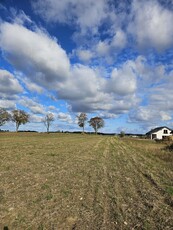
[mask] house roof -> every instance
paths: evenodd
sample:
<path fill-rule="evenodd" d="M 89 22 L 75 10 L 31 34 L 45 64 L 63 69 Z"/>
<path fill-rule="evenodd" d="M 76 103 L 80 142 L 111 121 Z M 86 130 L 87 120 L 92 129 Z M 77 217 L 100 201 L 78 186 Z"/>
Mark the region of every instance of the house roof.
<path fill-rule="evenodd" d="M 146 135 L 150 135 L 151 134 L 159 131 L 165 128 L 168 129 L 173 132 L 173 130 L 165 126 L 161 126 L 163 127 L 158 127 L 154 129 L 153 129 L 150 131 L 146 133 Z"/>

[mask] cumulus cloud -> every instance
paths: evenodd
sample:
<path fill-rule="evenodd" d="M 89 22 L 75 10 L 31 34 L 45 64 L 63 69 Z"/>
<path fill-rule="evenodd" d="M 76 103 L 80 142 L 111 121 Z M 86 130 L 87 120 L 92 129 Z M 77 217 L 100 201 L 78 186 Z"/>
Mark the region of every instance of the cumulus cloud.
<path fill-rule="evenodd" d="M 146 0 L 148 1 L 141 1 L 133 0 L 132 4 L 131 15 L 132 21 L 129 23 L 128 30 L 136 40 L 139 47 L 143 49 L 147 47 L 154 48 L 159 51 L 161 51 L 165 49 L 170 47 L 173 43 L 172 36 L 173 38 L 173 29 L 172 25 L 173 17 L 173 12 L 168 9 L 164 7 L 157 1 L 152 0 L 152 1 Z"/>
<path fill-rule="evenodd" d="M 4 99 L 0 99 L 0 107 L 3 108 L 10 110 L 12 110 L 16 109 L 16 101 L 14 100 L 10 100 L 6 99 L 8 100 Z"/>
<path fill-rule="evenodd" d="M 87 66 L 86 66 L 79 64 L 77 65 L 72 66 L 70 78 L 64 83 L 66 84 L 62 84 L 59 86 L 59 90 L 58 92 L 61 98 L 73 100 L 80 99 L 80 100 L 88 97 L 91 98 L 95 97 L 99 92 L 101 87 L 102 87 L 102 84 L 104 84 L 104 79 L 100 78 L 97 74 L 95 70 Z"/>
<path fill-rule="evenodd" d="M 93 56 L 93 53 L 89 50 L 80 49 L 78 50 L 77 51 L 77 55 L 81 61 L 85 62 L 89 62 Z"/>
<path fill-rule="evenodd" d="M 36 91 L 41 93 L 43 87 L 53 90 L 57 92 L 58 98 L 67 100 L 74 112 L 83 111 L 92 111 L 103 110 L 118 111 L 118 113 L 121 111 L 126 112 L 133 105 L 136 100 L 133 94 L 136 86 L 135 78 L 130 68 L 126 65 L 121 69 L 113 71 L 111 76 L 107 79 L 104 78 L 96 68 L 78 64 L 70 64 L 69 60 L 65 52 L 57 43 L 54 38 L 49 37 L 49 36 L 41 31 L 32 31 L 21 25 L 6 23 L 2 23 L 1 26 L 0 43 L 1 47 L 5 52 L 7 58 L 13 65 L 17 69 L 24 72 L 26 78 L 23 80 L 28 89 Z M 33 113 L 43 113 L 44 109 L 37 105 L 33 105 L 33 102 L 26 100 L 25 102 L 20 101 L 24 106 L 28 106 Z M 125 103 L 127 94 L 129 97 L 127 101 L 131 103 Z M 14 34 L 12 40 L 11 38 L 12 34 Z"/>
<path fill-rule="evenodd" d="M 129 67 L 133 72 L 137 79 L 137 88 L 140 93 L 141 90 L 144 94 L 145 92 L 145 91 L 151 88 L 158 87 L 159 84 L 163 84 L 163 81 L 167 81 L 168 79 L 168 77 L 166 73 L 165 66 L 159 63 L 154 65 L 151 65 L 144 56 L 140 55 L 133 61 L 129 61 L 127 62 Z"/>
<path fill-rule="evenodd" d="M 65 113 L 61 112 L 57 114 L 59 115 L 57 116 L 60 121 L 70 123 L 70 124 L 73 123 L 73 120 L 70 114 L 69 113 Z"/>
<path fill-rule="evenodd" d="M 33 100 L 23 96 L 19 101 L 20 104 L 30 110 L 32 113 L 37 114 L 45 114 L 45 109 L 43 105 L 38 103 Z"/>
<path fill-rule="evenodd" d="M 66 100 L 69 112 L 92 112 L 106 118 L 115 118 L 122 114 L 130 112 L 129 121 L 145 124 L 163 122 L 169 122 L 173 113 L 172 98 L 173 73 L 171 63 L 171 51 L 164 56 L 159 51 L 164 51 L 172 45 L 173 29 L 172 24 L 173 16 L 171 0 L 124 1 L 104 0 L 66 0 L 62 1 L 50 0 L 37 0 L 32 2 L 33 10 L 47 22 L 46 26 L 53 24 L 53 29 L 58 28 L 59 23 L 72 26 L 73 38 L 76 43 L 76 49 L 72 46 L 73 52 L 71 56 L 61 47 L 57 39 L 49 35 L 45 28 L 39 28 L 24 11 L 9 10 L 13 15 L 12 23 L 0 21 L 0 48 L 2 52 L 2 58 L 9 62 L 14 70 L 12 74 L 5 70 L 0 70 L 0 106 L 13 110 L 17 104 L 30 110 L 33 122 L 40 122 L 41 115 L 45 115 L 49 111 L 53 111 L 55 116 L 61 121 L 65 121 L 72 124 L 73 120 L 70 113 L 60 113 L 55 104 L 59 99 Z M 21 95 L 41 95 L 55 101 L 47 107 L 36 100 Z M 145 50 L 151 50 L 150 55 Z"/>
<path fill-rule="evenodd" d="M 117 30 L 112 40 L 111 39 L 110 48 L 117 49 L 115 50 L 119 49 L 123 49 L 125 47 L 127 40 L 126 35 L 121 29 L 117 29 Z"/>
<path fill-rule="evenodd" d="M 80 111 L 87 112 L 92 112 L 100 110 L 110 110 L 116 112 L 114 113 L 119 113 L 120 111 L 127 112 L 130 107 L 131 106 L 136 103 L 136 99 L 133 94 L 135 91 L 135 79 L 128 77 L 128 71 L 126 76 L 122 75 L 121 76 L 118 81 L 114 80 L 114 74 L 108 79 L 102 78 L 98 73 L 96 69 L 87 66 L 81 65 L 74 65 L 71 72 L 71 76 L 66 83 L 61 85 L 58 90 L 59 97 L 63 99 L 67 99 L 71 106 L 73 111 L 76 112 Z M 121 73 L 120 69 L 117 75 Z M 131 83 L 132 87 L 128 87 Z M 118 87 L 116 86 L 117 82 L 118 82 Z M 128 95 L 128 98 L 125 97 Z M 128 102 L 125 101 L 128 100 Z"/>
<path fill-rule="evenodd" d="M 76 0 L 66 0 L 62 1 L 50 0 L 41 1 L 43 0 L 38 0 L 34 2 L 33 3 L 33 7 L 36 13 L 38 14 L 44 19 L 49 22 L 57 22 L 70 24 L 74 24 L 79 27 L 80 31 L 84 33 L 89 30 L 95 33 L 98 31 L 98 28 L 101 23 L 107 16 L 108 6 L 108 2 L 104 0 L 99 0 L 95 1 L 91 0 L 86 1 Z"/>
<path fill-rule="evenodd" d="M 108 45 L 108 41 L 99 41 L 97 45 L 96 46 L 96 52 L 97 52 L 99 56 L 103 56 L 108 55 L 110 48 L 109 43 Z"/>
<path fill-rule="evenodd" d="M 99 40 L 95 46 L 95 52 L 98 58 L 100 57 L 104 57 L 106 61 L 111 62 L 109 61 L 113 61 L 113 60 L 117 55 L 119 53 L 126 47 L 127 41 L 127 36 L 125 32 L 121 29 L 119 28 L 115 28 L 114 31 L 113 35 L 109 38 L 107 38 L 103 40 Z"/>
<path fill-rule="evenodd" d="M 153 72 L 158 72 L 158 74 L 162 73 L 162 80 L 158 85 L 157 83 L 150 86 L 150 82 L 148 82 L 149 88 L 147 92 L 147 96 L 145 95 L 143 99 L 144 105 L 142 103 L 139 108 L 132 110 L 134 111 L 130 113 L 130 120 L 134 122 L 139 122 L 157 125 L 160 121 L 164 122 L 168 122 L 172 119 L 173 107 L 172 103 L 173 97 L 172 80 L 173 82 L 173 73 L 171 72 L 169 73 L 163 72 L 162 68 L 156 67 L 156 70 L 153 70 Z M 151 82 L 153 82 L 153 79 L 151 79 Z M 146 74 L 148 71 L 147 69 Z M 149 81 L 149 79 L 146 80 Z"/>
<path fill-rule="evenodd" d="M 5 56 L 17 69 L 21 70 L 28 75 L 35 82 L 47 88 L 51 88 L 57 81 L 64 81 L 64 79 L 68 77 L 68 73 L 70 66 L 69 60 L 64 50 L 58 44 L 55 39 L 50 37 L 42 31 L 39 30 L 33 31 L 30 30 L 21 25 L 4 22 L 0 26 L 0 44 L 1 48 L 5 51 Z"/>
<path fill-rule="evenodd" d="M 78 44 L 79 40 L 79 35 L 84 37 L 80 41 L 85 40 L 86 45 L 91 39 L 90 34 L 104 35 L 107 35 L 105 40 L 99 39 L 96 45 L 95 43 L 97 53 L 103 56 L 112 52 L 119 52 L 126 47 L 129 34 L 132 36 L 137 43 L 139 48 L 145 49 L 146 47 L 150 48 L 154 48 L 159 51 L 169 48 L 173 43 L 172 39 L 173 35 L 173 31 L 171 23 L 173 20 L 173 13 L 171 9 L 172 5 L 169 0 L 166 3 L 161 0 L 154 0 L 140 1 L 134 0 L 130 1 L 116 1 L 96 0 L 98 1 L 90 0 L 86 1 L 80 0 L 66 0 L 62 1 L 50 0 L 38 0 L 32 3 L 35 12 L 48 22 L 72 24 L 74 25 L 74 33 L 78 35 L 73 36 Z M 81 52 L 81 58 L 90 58 L 90 54 Z M 99 30 L 101 26 L 103 30 Z"/>
<path fill-rule="evenodd" d="M 117 115 L 113 113 L 102 112 L 98 115 L 102 118 L 105 119 L 114 119 L 118 117 Z"/>
<path fill-rule="evenodd" d="M 169 86 L 169 82 L 166 83 L 168 84 L 164 84 L 161 88 L 161 86 L 153 90 L 149 97 L 149 100 L 152 106 L 156 108 L 158 107 L 161 111 L 172 111 L 173 113 L 173 106 L 172 102 L 173 98 L 173 91 L 170 85 Z"/>
<path fill-rule="evenodd" d="M 137 88 L 141 89 L 145 86 L 156 87 L 161 81 L 165 75 L 165 71 L 164 67 L 160 65 L 150 68 L 145 58 L 141 56 L 137 57 L 135 60 L 127 61 L 120 66 L 107 73 L 108 78 L 105 78 L 101 71 L 99 71 L 97 67 L 79 64 L 71 64 L 66 53 L 59 45 L 55 39 L 44 32 L 36 28 L 34 31 L 26 28 L 24 25 L 11 24 L 5 22 L 0 25 L 0 44 L 1 48 L 4 52 L 6 57 L 16 69 L 24 72 L 23 80 L 21 75 L 20 78 L 28 89 L 39 93 L 43 93 L 43 88 L 50 89 L 57 93 L 57 98 L 66 100 L 74 112 L 90 112 L 105 111 L 116 114 L 126 113 L 139 103 Z M 26 98 L 22 98 L 20 101 L 21 105 L 29 108 L 34 114 L 45 114 L 45 108 L 38 103 L 35 102 Z M 122 43 L 122 48 L 126 42 L 125 34 L 119 29 L 112 41 L 107 43 L 109 50 L 111 46 L 118 47 Z M 83 49 L 83 59 L 87 60 L 91 53 Z M 108 51 L 103 49 L 103 53 Z M 17 84 L 17 79 L 15 79 L 15 84 Z"/>
<path fill-rule="evenodd" d="M 14 76 L 14 75 L 7 71 L 2 69 L 0 69 L 0 97 L 6 98 L 10 97 L 14 96 L 13 97 L 17 95 L 18 94 L 23 92 L 23 88 L 22 87 L 18 81 Z"/>
<path fill-rule="evenodd" d="M 43 118 L 43 117 L 35 114 L 31 114 L 30 117 L 30 122 L 37 123 L 41 123 Z"/>
<path fill-rule="evenodd" d="M 47 108 L 52 111 L 56 111 L 57 109 L 55 106 L 51 105 Z"/>
<path fill-rule="evenodd" d="M 169 112 L 167 111 L 162 111 L 158 108 L 150 106 L 145 106 L 147 107 L 140 107 L 133 111 L 130 115 L 130 120 L 134 122 L 139 122 L 152 124 L 156 124 L 160 121 L 164 121 L 163 122 L 171 120 L 172 118 Z"/>
<path fill-rule="evenodd" d="M 44 92 L 44 88 L 33 82 L 32 82 L 28 79 L 24 79 L 23 81 L 27 89 L 32 92 L 36 92 L 40 94 Z"/>
<path fill-rule="evenodd" d="M 120 69 L 113 69 L 110 80 L 108 81 L 107 82 L 106 88 L 107 92 L 112 92 L 119 95 L 126 95 L 135 93 L 137 81 L 136 76 L 131 65 L 130 66 L 130 62 L 126 62 Z"/>

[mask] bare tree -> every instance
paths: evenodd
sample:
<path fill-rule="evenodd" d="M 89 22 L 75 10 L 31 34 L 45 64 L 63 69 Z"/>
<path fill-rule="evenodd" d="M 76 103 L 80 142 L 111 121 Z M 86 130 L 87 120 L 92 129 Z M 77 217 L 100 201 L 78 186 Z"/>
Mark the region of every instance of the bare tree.
<path fill-rule="evenodd" d="M 21 110 L 13 110 L 12 113 L 11 120 L 16 123 L 16 132 L 18 132 L 19 126 L 22 124 L 27 124 L 25 123 L 29 122 L 29 113 L 28 115 L 25 111 Z"/>
<path fill-rule="evenodd" d="M 10 120 L 10 115 L 4 108 L 0 108 L 0 126 L 4 125 L 6 122 Z"/>
<path fill-rule="evenodd" d="M 98 129 L 99 129 L 103 127 L 104 127 L 104 120 L 102 118 L 98 117 L 93 117 L 95 118 L 91 118 L 89 121 L 89 125 L 92 126 L 95 131 L 96 135 L 98 131 Z"/>
<path fill-rule="evenodd" d="M 54 119 L 54 115 L 51 113 L 50 113 L 46 114 L 46 115 L 42 120 L 45 126 L 46 126 L 47 132 L 48 133 L 49 133 L 49 129 L 51 124 L 53 123 Z"/>
<path fill-rule="evenodd" d="M 87 114 L 85 113 L 79 113 L 81 114 L 77 116 L 79 128 L 80 127 L 84 128 L 83 129 L 83 134 L 84 132 L 84 130 L 86 122 L 88 118 L 87 119 Z"/>

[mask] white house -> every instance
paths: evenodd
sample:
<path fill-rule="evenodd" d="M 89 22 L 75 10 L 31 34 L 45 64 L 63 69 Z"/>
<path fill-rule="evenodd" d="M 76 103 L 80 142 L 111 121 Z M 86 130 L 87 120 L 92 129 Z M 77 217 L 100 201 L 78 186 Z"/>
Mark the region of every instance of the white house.
<path fill-rule="evenodd" d="M 154 129 L 153 129 L 147 133 L 145 134 L 151 139 L 163 139 L 168 136 L 171 136 L 172 134 L 172 130 L 169 128 L 165 126 L 163 127 L 158 127 Z"/>

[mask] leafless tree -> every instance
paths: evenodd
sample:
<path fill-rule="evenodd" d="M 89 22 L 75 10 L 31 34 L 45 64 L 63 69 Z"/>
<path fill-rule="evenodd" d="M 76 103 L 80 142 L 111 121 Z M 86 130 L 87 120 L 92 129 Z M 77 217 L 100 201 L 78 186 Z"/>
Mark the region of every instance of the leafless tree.
<path fill-rule="evenodd" d="M 88 118 L 87 119 L 87 114 L 85 113 L 81 113 L 77 116 L 78 122 L 79 127 L 82 127 L 83 128 L 83 132 L 84 134 L 84 130 L 86 122 Z"/>
<path fill-rule="evenodd" d="M 104 120 L 102 118 L 98 117 L 93 117 L 95 118 L 91 118 L 89 121 L 89 125 L 92 126 L 95 131 L 96 135 L 98 131 L 98 129 L 99 129 L 103 127 L 104 127 Z"/>
<path fill-rule="evenodd" d="M 50 113 L 46 114 L 46 115 L 42 120 L 47 130 L 47 133 L 49 133 L 49 129 L 51 124 L 53 123 L 54 119 L 54 115 L 51 113 Z"/>
<path fill-rule="evenodd" d="M 13 110 L 12 113 L 11 120 L 16 123 L 16 132 L 18 132 L 19 126 L 22 124 L 27 124 L 25 123 L 29 122 L 29 113 L 28 115 L 25 111 L 21 110 Z"/>

